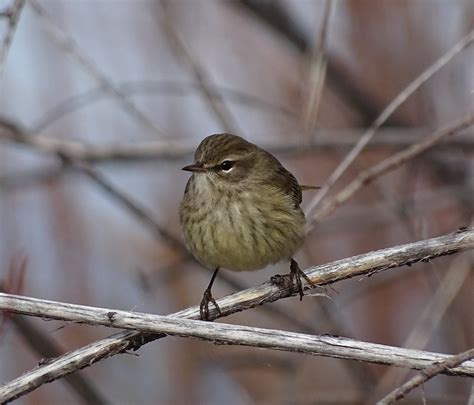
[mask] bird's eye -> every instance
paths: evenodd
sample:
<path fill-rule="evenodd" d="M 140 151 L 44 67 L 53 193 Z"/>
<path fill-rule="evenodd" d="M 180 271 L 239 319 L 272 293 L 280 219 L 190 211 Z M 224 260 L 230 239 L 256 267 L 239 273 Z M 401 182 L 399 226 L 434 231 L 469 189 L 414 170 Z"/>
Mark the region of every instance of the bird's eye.
<path fill-rule="evenodd" d="M 235 162 L 228 160 L 226 160 L 222 162 L 220 166 L 220 169 L 224 171 L 228 171 L 231 170 L 234 165 Z"/>

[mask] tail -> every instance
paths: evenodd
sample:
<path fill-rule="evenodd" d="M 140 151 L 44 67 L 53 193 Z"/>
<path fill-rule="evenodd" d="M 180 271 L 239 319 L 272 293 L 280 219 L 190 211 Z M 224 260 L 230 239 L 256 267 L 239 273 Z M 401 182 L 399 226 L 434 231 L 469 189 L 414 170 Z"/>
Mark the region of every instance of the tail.
<path fill-rule="evenodd" d="M 321 187 L 319 186 L 312 186 L 304 185 L 300 185 L 300 187 L 301 191 L 314 190 L 321 189 Z"/>

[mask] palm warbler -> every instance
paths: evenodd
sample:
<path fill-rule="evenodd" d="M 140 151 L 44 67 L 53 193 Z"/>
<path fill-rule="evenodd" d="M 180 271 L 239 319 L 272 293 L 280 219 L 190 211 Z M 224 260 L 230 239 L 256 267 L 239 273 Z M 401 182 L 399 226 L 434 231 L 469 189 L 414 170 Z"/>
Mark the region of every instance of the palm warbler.
<path fill-rule="evenodd" d="M 283 260 L 290 260 L 290 279 L 292 286 L 295 281 L 301 300 L 303 296 L 301 275 L 309 284 L 314 285 L 299 267 L 293 256 L 303 243 L 305 236 L 304 228 L 305 217 L 300 205 L 302 198 L 302 188 L 292 174 L 270 153 L 236 135 L 226 134 L 217 134 L 206 137 L 196 149 L 194 163 L 182 169 L 193 173 L 187 183 L 180 207 L 180 219 L 187 247 L 198 261 L 214 271 L 200 305 L 201 319 L 208 319 L 210 301 L 220 314 L 220 309 L 212 295 L 211 289 L 219 268 L 223 267 L 233 271 L 251 271 L 260 269 L 271 263 L 276 263 Z M 283 280 L 279 278 L 271 278 L 275 282 Z"/>

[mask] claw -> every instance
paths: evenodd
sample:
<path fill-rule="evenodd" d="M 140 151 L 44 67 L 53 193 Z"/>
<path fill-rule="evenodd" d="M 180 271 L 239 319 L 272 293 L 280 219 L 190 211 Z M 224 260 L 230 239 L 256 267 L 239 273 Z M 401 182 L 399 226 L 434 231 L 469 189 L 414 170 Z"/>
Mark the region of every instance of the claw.
<path fill-rule="evenodd" d="M 296 284 L 300 298 L 300 302 L 303 298 L 304 294 L 304 289 L 302 284 L 301 277 L 303 277 L 307 283 L 313 287 L 317 287 L 317 285 L 311 281 L 307 275 L 301 270 L 297 262 L 293 259 L 291 259 L 290 264 L 290 277 L 292 281 L 293 285 L 296 280 Z"/>
<path fill-rule="evenodd" d="M 200 304 L 200 314 L 201 320 L 205 321 L 209 320 L 209 303 L 212 303 L 216 309 L 220 316 L 222 313 L 216 301 L 213 297 L 210 289 L 206 289 L 203 295 L 203 297 Z"/>
<path fill-rule="evenodd" d="M 223 315 L 216 301 L 213 297 L 211 292 L 212 286 L 219 270 L 218 266 L 214 271 L 208 286 L 204 292 L 203 297 L 200 304 L 200 318 L 205 321 L 209 320 L 209 301 L 213 304 L 217 311 L 219 315 Z"/>

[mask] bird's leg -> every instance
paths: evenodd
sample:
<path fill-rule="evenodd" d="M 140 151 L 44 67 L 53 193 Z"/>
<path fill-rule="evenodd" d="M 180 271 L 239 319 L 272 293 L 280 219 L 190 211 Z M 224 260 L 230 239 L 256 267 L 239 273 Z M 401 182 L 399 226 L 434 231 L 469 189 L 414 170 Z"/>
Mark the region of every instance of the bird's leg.
<path fill-rule="evenodd" d="M 200 314 L 201 320 L 209 320 L 209 303 L 212 303 L 221 316 L 221 311 L 216 301 L 212 296 L 211 289 L 220 267 L 217 267 L 214 271 L 208 286 L 204 292 L 203 297 L 200 304 Z"/>
<path fill-rule="evenodd" d="M 306 281 L 307 283 L 314 287 L 316 287 L 316 283 L 315 285 L 309 278 L 300 268 L 297 262 L 292 258 L 290 260 L 290 279 L 292 280 L 292 284 L 294 284 L 294 279 L 296 282 L 300 298 L 300 302 L 302 300 L 304 295 L 304 291 L 301 279 L 302 276 Z"/>

